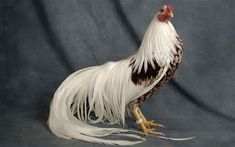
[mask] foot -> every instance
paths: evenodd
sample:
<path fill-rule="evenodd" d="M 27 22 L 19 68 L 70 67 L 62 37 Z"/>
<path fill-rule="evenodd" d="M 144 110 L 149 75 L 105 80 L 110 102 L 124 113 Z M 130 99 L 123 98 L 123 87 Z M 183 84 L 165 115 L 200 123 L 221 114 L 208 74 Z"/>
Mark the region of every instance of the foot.
<path fill-rule="evenodd" d="M 150 126 L 157 127 L 166 128 L 161 124 L 157 124 L 159 123 L 154 122 L 154 120 L 148 121 L 149 120 L 145 120 L 144 119 L 143 124 L 148 128 L 152 127 Z"/>
<path fill-rule="evenodd" d="M 162 133 L 155 130 L 157 129 L 149 128 L 142 128 L 144 129 L 141 128 L 144 133 L 149 134 L 157 135 L 161 136 L 165 136 L 164 133 Z"/>
<path fill-rule="evenodd" d="M 147 134 L 152 134 L 162 136 L 164 136 L 164 134 L 155 130 L 156 129 L 151 128 L 151 126 L 160 127 L 164 127 L 163 125 L 155 123 L 152 119 L 152 121 L 147 121 L 147 120 L 142 113 L 138 107 L 134 109 L 133 108 L 133 113 L 136 118 L 137 122 L 136 120 L 136 124 L 140 125 L 139 126 L 139 129 L 143 132 Z"/>

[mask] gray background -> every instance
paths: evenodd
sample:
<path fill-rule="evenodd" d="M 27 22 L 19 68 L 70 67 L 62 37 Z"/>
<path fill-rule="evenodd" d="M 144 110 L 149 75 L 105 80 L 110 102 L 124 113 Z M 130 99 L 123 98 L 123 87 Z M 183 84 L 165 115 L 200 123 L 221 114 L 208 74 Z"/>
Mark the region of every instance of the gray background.
<path fill-rule="evenodd" d="M 177 31 L 183 39 L 185 48 L 183 61 L 173 80 L 162 88 L 150 99 L 143 104 L 142 108 L 148 119 L 154 119 L 164 124 L 167 128 L 161 131 L 172 137 L 178 137 L 197 136 L 194 140 L 181 142 L 164 140 L 148 137 L 146 142 L 135 146 L 182 147 L 218 147 L 222 146 L 229 147 L 235 147 L 235 88 L 235 54 L 234 50 L 235 32 L 235 0 L 177 0 L 173 1 L 145 0 L 123 0 L 119 1 L 103 0 L 23 0 L 1 0 L 0 7 L 0 33 L 1 37 L 0 48 L 0 113 L 0 147 L 45 146 L 70 147 L 87 146 L 105 146 L 79 141 L 70 141 L 58 138 L 51 134 L 46 125 L 49 108 L 49 103 L 57 87 L 72 72 L 85 67 L 104 63 L 111 60 L 119 60 L 134 53 L 139 44 L 147 25 L 161 5 L 168 3 L 172 4 L 174 8 L 174 17 L 172 21 Z M 129 127 L 135 129 L 134 121 L 131 117 L 129 121 Z"/>

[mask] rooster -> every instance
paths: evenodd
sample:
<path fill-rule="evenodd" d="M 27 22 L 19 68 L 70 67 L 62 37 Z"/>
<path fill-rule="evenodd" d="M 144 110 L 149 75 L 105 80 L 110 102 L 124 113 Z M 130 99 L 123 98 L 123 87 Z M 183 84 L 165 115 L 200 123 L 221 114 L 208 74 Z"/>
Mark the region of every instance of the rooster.
<path fill-rule="evenodd" d="M 138 106 L 151 96 L 158 90 L 161 85 L 169 81 L 175 72 L 181 60 L 183 52 L 182 42 L 175 29 L 170 21 L 173 16 L 173 8 L 169 5 L 163 5 L 156 14 L 150 23 L 144 35 L 143 40 L 137 52 L 126 59 L 121 60 L 117 62 L 108 62 L 99 66 L 94 66 L 79 70 L 70 75 L 59 87 L 55 93 L 50 106 L 50 112 L 48 122 L 49 128 L 56 136 L 67 139 L 74 139 L 98 143 L 124 145 L 132 145 L 142 142 L 146 139 L 136 134 L 137 131 L 119 128 L 114 128 L 98 127 L 90 124 L 102 122 L 105 123 L 107 122 L 113 124 L 123 124 L 125 127 L 125 120 L 126 114 L 133 114 L 140 129 L 145 134 L 152 134 L 160 136 L 164 134 L 157 131 L 152 127 L 164 127 L 163 125 L 147 120 Z M 136 139 L 126 140 L 124 139 L 118 140 L 104 138 L 109 135 L 116 135 L 130 137 Z"/>

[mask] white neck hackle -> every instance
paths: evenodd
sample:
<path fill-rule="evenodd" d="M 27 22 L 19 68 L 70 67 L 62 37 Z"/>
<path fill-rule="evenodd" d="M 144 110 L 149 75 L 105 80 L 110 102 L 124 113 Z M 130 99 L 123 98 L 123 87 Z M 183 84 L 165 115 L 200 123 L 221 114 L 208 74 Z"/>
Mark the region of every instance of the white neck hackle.
<path fill-rule="evenodd" d="M 134 56 L 135 61 L 134 66 L 134 71 L 138 70 L 138 74 L 140 72 L 143 66 L 144 66 L 145 72 L 147 71 L 147 64 L 149 63 L 151 64 L 153 68 L 155 68 L 154 63 L 154 59 L 160 67 L 166 66 L 168 64 L 173 60 L 175 51 L 175 45 L 177 41 L 177 34 L 174 27 L 173 26 L 170 21 L 166 22 L 161 22 L 157 19 L 156 15 L 149 25 L 145 33 L 140 47 L 136 54 Z"/>

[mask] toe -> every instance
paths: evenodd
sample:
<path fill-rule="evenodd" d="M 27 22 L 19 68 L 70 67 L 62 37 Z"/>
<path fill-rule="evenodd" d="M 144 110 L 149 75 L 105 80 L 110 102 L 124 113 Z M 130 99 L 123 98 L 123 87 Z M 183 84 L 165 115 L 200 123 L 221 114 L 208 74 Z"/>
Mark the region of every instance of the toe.
<path fill-rule="evenodd" d="M 157 127 L 165 128 L 165 126 L 161 124 L 157 124 Z"/>
<path fill-rule="evenodd" d="M 164 133 L 162 133 L 155 130 L 157 129 L 151 129 L 153 128 L 149 129 L 148 130 L 148 134 L 152 134 L 162 136 L 164 136 Z"/>

